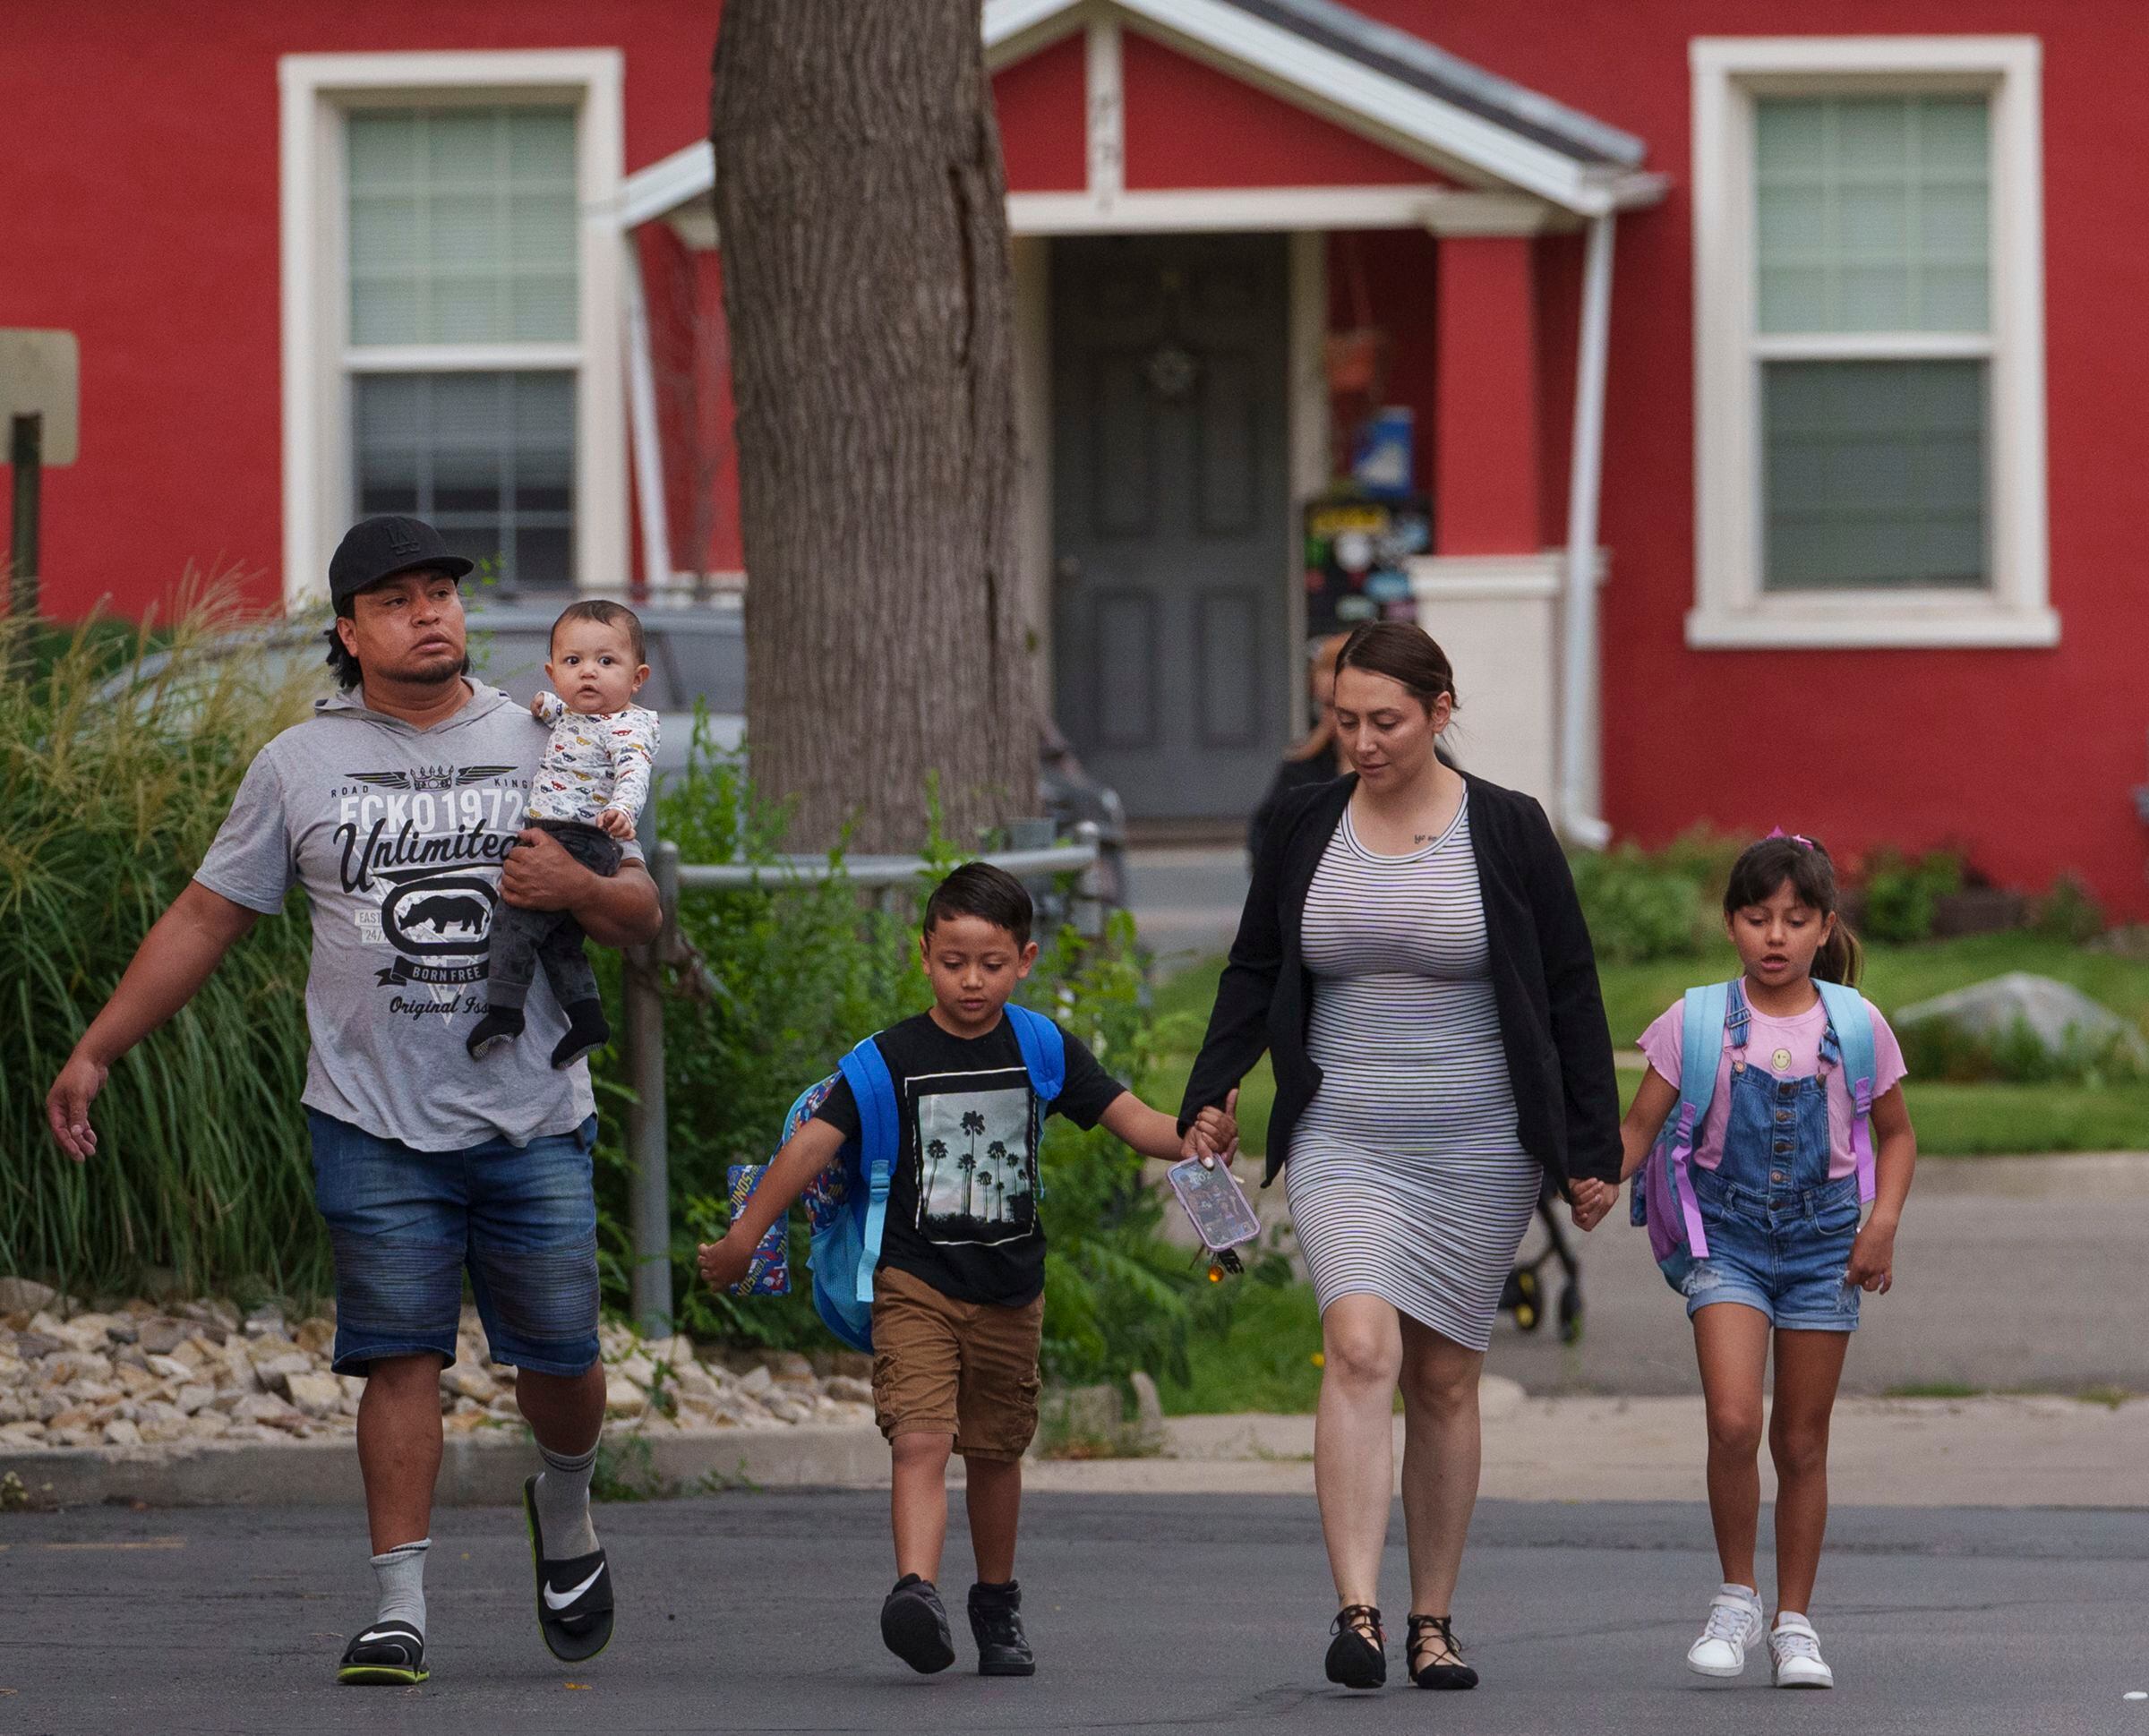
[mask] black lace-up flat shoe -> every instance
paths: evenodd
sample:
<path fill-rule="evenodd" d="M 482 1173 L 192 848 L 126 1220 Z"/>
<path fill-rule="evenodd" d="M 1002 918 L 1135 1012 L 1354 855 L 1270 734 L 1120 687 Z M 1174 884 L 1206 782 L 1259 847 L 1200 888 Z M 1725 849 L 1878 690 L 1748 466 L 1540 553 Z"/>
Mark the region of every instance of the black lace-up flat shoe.
<path fill-rule="evenodd" d="M 1422 1689 L 1459 1690 L 1477 1688 L 1479 1679 L 1476 1670 L 1463 1663 L 1460 1647 L 1451 1632 L 1451 1618 L 1413 1613 L 1408 1618 L 1408 1657 L 1411 1680 Z"/>
<path fill-rule="evenodd" d="M 1331 1627 L 1332 1640 L 1324 1661 L 1328 1680 L 1353 1689 L 1372 1689 L 1383 1686 L 1387 1678 L 1385 1637 L 1379 1610 L 1373 1605 L 1346 1605 L 1339 1613 Z"/>

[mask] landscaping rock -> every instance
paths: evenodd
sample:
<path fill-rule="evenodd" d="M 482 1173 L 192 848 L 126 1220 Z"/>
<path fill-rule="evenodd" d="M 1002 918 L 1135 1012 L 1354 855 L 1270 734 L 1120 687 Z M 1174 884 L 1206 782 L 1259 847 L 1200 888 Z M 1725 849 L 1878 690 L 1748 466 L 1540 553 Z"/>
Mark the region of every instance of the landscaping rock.
<path fill-rule="evenodd" d="M 287 1354 L 257 1361 L 253 1367 L 256 1381 L 264 1391 L 279 1391 L 291 1377 L 313 1373 L 315 1366 L 313 1359 L 295 1349 Z"/>
<path fill-rule="evenodd" d="M 2016 971 L 1899 1009 L 1891 1022 L 1902 1030 L 1930 1021 L 1944 1021 L 1972 1036 L 1998 1040 L 2009 1035 L 2019 1023 L 2028 1029 L 2050 1056 L 2061 1056 L 2073 1048 L 2102 1049 L 2115 1043 L 2140 1065 L 2149 1066 L 2149 1043 L 2138 1029 L 2072 986 L 2051 978 Z"/>
<path fill-rule="evenodd" d="M 1146 1451 L 1161 1451 L 1166 1438 L 1165 1424 L 1159 1390 L 1153 1380 L 1146 1372 L 1135 1371 L 1129 1379 L 1134 1395 L 1136 1414 L 1133 1426 L 1138 1445 Z"/>
<path fill-rule="evenodd" d="M 295 1407 L 311 1416 L 325 1417 L 339 1413 L 343 1401 L 343 1393 L 339 1384 L 332 1375 L 319 1373 L 305 1373 L 289 1376 L 285 1383 L 284 1394 Z"/>
<path fill-rule="evenodd" d="M 102 1298 L 94 1313 L 40 1287 L 13 1291 L 13 1299 L 43 1305 L 19 1311 L 0 1333 L 0 1447 L 14 1452 L 92 1446 L 132 1454 L 190 1451 L 201 1441 L 272 1441 L 350 1433 L 366 1383 L 332 1372 L 334 1322 L 324 1314 L 304 1321 L 287 1337 L 281 1314 L 257 1309 L 242 1330 L 237 1313 L 219 1299 Z M 758 1352 L 742 1377 L 681 1335 L 644 1342 L 624 1322 L 608 1321 L 599 1330 L 607 1366 L 607 1412 L 621 1432 L 668 1433 L 720 1429 L 777 1430 L 798 1424 L 857 1424 L 871 1418 L 869 1358 L 825 1356 L 818 1365 L 794 1352 Z M 489 1367 L 480 1324 L 472 1312 L 460 1321 L 458 1360 L 441 1378 L 444 1427 L 458 1433 L 514 1427 L 519 1421 L 511 1366 Z"/>
<path fill-rule="evenodd" d="M 35 1313 L 48 1307 L 57 1294 L 52 1287 L 28 1278 L 11 1276 L 0 1278 L 0 1315 L 11 1315 L 20 1313 Z"/>
<path fill-rule="evenodd" d="M 191 1335 L 188 1325 L 168 1316 L 152 1316 L 138 1322 L 136 1341 L 146 1354 L 167 1355 L 178 1349 Z"/>
<path fill-rule="evenodd" d="M 491 1403 L 500 1393 L 499 1385 L 484 1368 L 467 1363 L 459 1362 L 455 1365 L 443 1371 L 440 1380 L 442 1391 L 482 1404 Z"/>

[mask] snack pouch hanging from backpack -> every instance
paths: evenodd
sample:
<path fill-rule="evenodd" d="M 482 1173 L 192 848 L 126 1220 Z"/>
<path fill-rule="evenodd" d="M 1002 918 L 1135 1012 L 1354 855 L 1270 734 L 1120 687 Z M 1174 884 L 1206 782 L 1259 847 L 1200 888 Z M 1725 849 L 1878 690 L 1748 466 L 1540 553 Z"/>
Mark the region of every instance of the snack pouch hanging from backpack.
<path fill-rule="evenodd" d="M 1630 1222 L 1648 1227 L 1652 1254 L 1669 1285 L 1681 1294 L 1695 1262 L 1708 1256 L 1708 1241 L 1691 1178 L 1693 1149 L 1715 1092 L 1734 984 L 1727 982 L 1690 988 L 1683 996 L 1678 1105 L 1634 1181 L 1631 1194 Z M 1871 1015 L 1859 992 L 1844 985 L 1814 979 L 1842 1056 L 1843 1075 L 1853 1102 L 1852 1137 L 1861 1204 L 1871 1203 L 1876 1192 L 1876 1166 L 1871 1124 L 1876 1063 Z"/>
<path fill-rule="evenodd" d="M 802 1091 L 787 1116 L 779 1149 L 817 1112 L 840 1077 L 849 1085 L 857 1107 L 860 1130 L 801 1193 L 810 1235 L 809 1264 L 814 1306 L 825 1324 L 845 1344 L 864 1353 L 871 1350 L 871 1311 L 891 1180 L 902 1150 L 901 1110 L 892 1076 L 874 1039 L 869 1037 L 844 1056 L 837 1073 Z M 1040 1111 L 1059 1095 L 1066 1075 L 1065 1039 L 1052 1020 L 1010 1003 L 1006 1008 Z"/>

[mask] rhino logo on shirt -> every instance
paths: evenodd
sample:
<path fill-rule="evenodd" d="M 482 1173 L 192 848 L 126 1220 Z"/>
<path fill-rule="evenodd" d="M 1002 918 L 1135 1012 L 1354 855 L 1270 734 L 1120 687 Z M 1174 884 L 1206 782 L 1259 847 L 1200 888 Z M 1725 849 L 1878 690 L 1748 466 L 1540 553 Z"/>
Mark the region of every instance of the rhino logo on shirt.
<path fill-rule="evenodd" d="M 484 978 L 494 909 L 498 901 L 497 888 L 489 881 L 467 871 L 437 872 L 422 869 L 377 874 L 390 887 L 379 908 L 381 937 L 401 955 L 378 975 L 382 986 L 400 986 L 415 981 L 438 985 L 469 983 Z"/>
<path fill-rule="evenodd" d="M 412 925 L 430 922 L 440 935 L 445 936 L 450 927 L 476 933 L 484 929 L 490 913 L 483 901 L 473 895 L 443 894 L 422 898 L 399 915 L 398 922 L 407 931 Z"/>

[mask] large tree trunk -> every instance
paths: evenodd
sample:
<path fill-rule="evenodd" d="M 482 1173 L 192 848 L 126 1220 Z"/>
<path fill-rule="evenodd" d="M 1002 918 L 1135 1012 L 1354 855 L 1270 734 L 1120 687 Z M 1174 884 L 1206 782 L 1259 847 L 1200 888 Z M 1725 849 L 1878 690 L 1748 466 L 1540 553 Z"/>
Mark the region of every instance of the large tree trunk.
<path fill-rule="evenodd" d="M 795 804 L 792 842 L 820 849 L 852 822 L 854 848 L 907 851 L 923 839 L 929 780 L 937 773 L 951 836 L 968 843 L 977 829 L 1035 809 L 1037 738 L 1014 554 L 1016 462 L 1013 393 L 1012 299 L 1004 170 L 983 59 L 979 0 L 725 0 L 715 57 L 712 124 L 718 228 L 733 362 L 746 599 L 748 748 L 757 787 Z"/>

